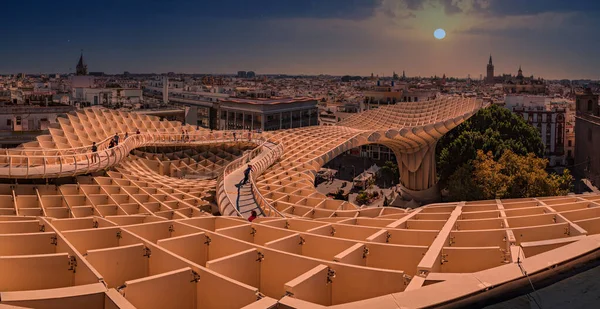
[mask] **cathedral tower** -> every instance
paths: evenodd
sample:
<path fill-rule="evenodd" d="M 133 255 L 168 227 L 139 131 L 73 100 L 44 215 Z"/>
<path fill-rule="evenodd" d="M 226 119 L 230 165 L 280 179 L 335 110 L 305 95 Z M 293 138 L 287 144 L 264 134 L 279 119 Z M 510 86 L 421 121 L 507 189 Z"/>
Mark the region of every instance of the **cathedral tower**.
<path fill-rule="evenodd" d="M 487 71 L 486 82 L 490 84 L 493 84 L 494 82 L 494 66 L 492 61 L 492 57 L 490 54 L 489 62 L 487 66 Z"/>
<path fill-rule="evenodd" d="M 83 53 L 81 53 L 80 58 L 76 67 L 76 75 L 79 76 L 84 76 L 88 74 L 87 67 L 88 66 L 84 64 L 83 55 Z"/>

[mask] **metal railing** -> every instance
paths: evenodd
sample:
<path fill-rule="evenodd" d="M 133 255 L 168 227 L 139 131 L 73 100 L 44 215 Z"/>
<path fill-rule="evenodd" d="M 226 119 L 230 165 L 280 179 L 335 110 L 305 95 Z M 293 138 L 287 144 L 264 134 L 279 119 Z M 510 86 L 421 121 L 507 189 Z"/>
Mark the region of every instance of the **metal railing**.
<path fill-rule="evenodd" d="M 242 141 L 256 142 L 262 134 L 256 133 L 239 131 L 220 131 L 213 133 L 199 131 L 187 134 L 162 132 L 133 133 L 124 139 L 124 134 L 119 134 L 121 141 L 117 146 L 109 148 L 108 144 L 114 137 L 109 137 L 96 144 L 98 149 L 95 153 L 91 149 L 92 145 L 67 149 L 18 148 L 8 150 L 0 154 L 0 177 L 17 178 L 55 178 L 80 175 L 109 168 L 117 164 L 128 155 L 132 149 L 149 146 L 165 146 L 169 145 L 182 146 L 187 144 L 192 145 Z M 235 139 L 232 135 L 236 133 Z M 262 143 L 263 139 L 258 141 Z"/>

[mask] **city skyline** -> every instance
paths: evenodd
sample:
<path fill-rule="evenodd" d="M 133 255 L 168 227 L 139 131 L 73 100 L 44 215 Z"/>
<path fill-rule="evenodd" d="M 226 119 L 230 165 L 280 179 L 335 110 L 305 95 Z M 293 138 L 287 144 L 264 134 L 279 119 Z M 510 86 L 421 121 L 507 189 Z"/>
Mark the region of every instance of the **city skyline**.
<path fill-rule="evenodd" d="M 600 4 L 592 1 L 532 1 L 464 0 L 296 1 L 281 2 L 269 0 L 247 3 L 243 1 L 229 0 L 216 3 L 179 2 L 178 6 L 157 2 L 129 1 L 125 3 L 110 1 L 100 4 L 80 4 L 69 0 L 58 5 L 37 1 L 25 1 L 8 4 L 8 24 L 18 25 L 5 39 L 6 48 L 1 51 L 0 73 L 4 74 L 73 73 L 82 48 L 90 71 L 146 73 L 157 72 L 232 74 L 240 70 L 251 70 L 261 74 L 317 75 L 322 74 L 367 76 L 371 74 L 390 76 L 394 70 L 400 74 L 404 69 L 409 76 L 448 76 L 478 79 L 485 71 L 489 54 L 493 55 L 496 74 L 515 74 L 521 65 L 525 75 L 553 79 L 599 79 L 600 60 L 593 56 L 600 50 L 600 42 L 592 39 L 599 22 L 592 17 L 600 8 Z M 442 41 L 433 38 L 433 31 L 438 28 L 446 29 L 447 36 Z"/>

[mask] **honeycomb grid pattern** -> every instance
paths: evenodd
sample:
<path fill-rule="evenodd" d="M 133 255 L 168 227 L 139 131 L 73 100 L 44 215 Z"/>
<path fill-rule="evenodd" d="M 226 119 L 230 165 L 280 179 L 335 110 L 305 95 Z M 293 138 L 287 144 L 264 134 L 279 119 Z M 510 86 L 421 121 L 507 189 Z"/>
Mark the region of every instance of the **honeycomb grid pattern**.
<path fill-rule="evenodd" d="M 102 176 L 78 175 L 76 184 L 50 185 L 0 184 L 0 304 L 28 308 L 302 308 L 340 307 L 347 308 L 413 308 L 455 303 L 505 287 L 524 278 L 523 270 L 535 279 L 572 263 L 593 258 L 600 247 L 600 195 L 591 195 L 433 204 L 411 210 L 386 207 L 369 208 L 327 198 L 314 189 L 314 174 L 323 164 L 343 152 L 366 143 L 391 142 L 405 128 L 397 125 L 385 132 L 346 126 L 294 129 L 263 134 L 265 143 L 250 136 L 249 141 L 216 140 L 212 145 L 194 145 L 194 140 L 209 133 L 201 130 L 189 140 L 175 138 L 163 153 L 152 153 L 151 146 L 140 146 L 114 165 Z M 250 194 L 240 197 L 254 200 L 265 214 L 251 222 L 239 216 L 213 216 L 209 213 L 216 202 L 221 210 L 234 205 L 231 193 L 218 189 L 238 180 L 239 172 L 245 168 L 246 159 L 255 166 Z M 114 123 L 130 123 L 126 130 L 141 128 L 136 117 L 123 112 L 89 109 L 61 124 L 77 130 L 76 123 L 103 124 L 107 127 L 120 127 Z M 99 130 L 95 135 L 64 134 L 67 142 L 50 146 L 65 151 L 70 147 L 88 147 L 91 140 L 113 136 L 116 131 Z M 169 132 L 176 136 L 182 131 L 179 124 L 148 118 L 152 125 L 145 124 L 143 132 Z M 207 167 L 221 170 L 217 178 L 187 179 L 181 173 L 206 172 Z M 474 112 L 466 99 L 465 109 L 449 115 L 456 126 Z M 44 147 L 40 145 L 22 145 L 37 152 Z M 367 119 L 381 116 L 373 111 L 366 114 Z M 251 158 L 246 150 L 251 147 L 256 155 Z M 433 121 L 423 126 L 436 126 Z"/>

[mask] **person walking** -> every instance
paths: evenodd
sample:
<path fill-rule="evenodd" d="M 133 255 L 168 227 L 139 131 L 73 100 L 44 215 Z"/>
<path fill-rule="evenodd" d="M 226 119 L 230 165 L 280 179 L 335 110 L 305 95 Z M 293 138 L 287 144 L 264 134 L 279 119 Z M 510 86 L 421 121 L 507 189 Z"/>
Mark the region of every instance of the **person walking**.
<path fill-rule="evenodd" d="M 96 142 L 93 142 L 92 147 L 91 145 L 92 157 L 92 163 L 95 163 L 97 160 L 98 155 L 97 152 L 98 149 L 97 148 Z"/>
<path fill-rule="evenodd" d="M 233 132 L 233 136 L 235 142 L 236 140 L 236 132 Z"/>
<path fill-rule="evenodd" d="M 248 219 L 249 222 L 251 222 L 257 218 L 257 213 L 254 209 L 253 211 L 252 209 L 250 217 Z"/>
<path fill-rule="evenodd" d="M 253 166 L 249 165 L 248 166 L 244 171 L 244 179 L 242 181 L 242 185 L 244 185 L 248 182 L 250 174 L 251 170 L 252 172 L 252 167 Z"/>
<path fill-rule="evenodd" d="M 136 135 L 137 133 L 139 136 L 140 132 L 139 127 L 136 131 Z"/>
<path fill-rule="evenodd" d="M 118 146 L 119 140 L 120 137 L 119 137 L 118 133 L 115 133 L 115 135 L 113 139 L 114 141 L 114 146 Z"/>
<path fill-rule="evenodd" d="M 112 140 L 109 142 L 109 144 L 108 148 L 110 149 L 114 147 L 115 146 L 115 142 L 114 139 L 110 139 Z"/>

